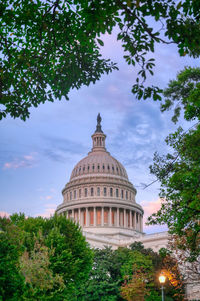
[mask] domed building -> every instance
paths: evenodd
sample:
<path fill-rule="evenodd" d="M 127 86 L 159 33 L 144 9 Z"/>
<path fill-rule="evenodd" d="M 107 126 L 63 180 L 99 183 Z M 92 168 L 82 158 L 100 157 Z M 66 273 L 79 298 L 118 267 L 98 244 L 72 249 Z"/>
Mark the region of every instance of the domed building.
<path fill-rule="evenodd" d="M 120 162 L 110 155 L 105 146 L 106 135 L 102 132 L 100 114 L 98 114 L 96 130 L 92 136 L 92 149 L 85 158 L 78 162 L 72 171 L 70 180 L 65 186 L 62 192 L 63 196 L 63 203 L 56 208 L 57 214 L 62 214 L 71 219 L 79 223 L 88 242 L 95 247 L 101 247 L 105 245 L 109 245 L 115 248 L 122 245 L 127 245 L 136 240 L 140 240 L 144 237 L 143 228 L 143 215 L 144 211 L 140 205 L 136 203 L 135 197 L 137 192 L 135 188 L 128 178 L 127 172 Z"/>

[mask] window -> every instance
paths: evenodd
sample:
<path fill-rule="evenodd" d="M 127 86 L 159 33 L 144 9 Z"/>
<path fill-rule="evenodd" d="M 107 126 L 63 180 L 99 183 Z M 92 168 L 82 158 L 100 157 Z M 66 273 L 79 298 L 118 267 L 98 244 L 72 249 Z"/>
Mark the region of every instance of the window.
<path fill-rule="evenodd" d="M 119 173 L 118 167 L 117 166 L 116 168 L 118 175 Z"/>
<path fill-rule="evenodd" d="M 110 188 L 110 195 L 112 198 L 113 194 L 113 188 Z"/>
<path fill-rule="evenodd" d="M 81 189 L 79 189 L 79 198 L 81 198 Z"/>
<path fill-rule="evenodd" d="M 95 195 L 94 194 L 94 188 L 92 186 L 91 191 L 91 196 Z"/>
<path fill-rule="evenodd" d="M 81 167 L 79 167 L 79 173 L 81 171 Z"/>
<path fill-rule="evenodd" d="M 114 166 L 112 166 L 112 170 L 114 173 Z"/>
<path fill-rule="evenodd" d="M 100 187 L 97 187 L 97 196 L 100 196 Z"/>
<path fill-rule="evenodd" d="M 119 197 L 119 191 L 120 190 L 116 189 L 116 197 Z"/>
<path fill-rule="evenodd" d="M 92 168 L 94 172 L 95 167 L 94 164 L 92 167 Z"/>
<path fill-rule="evenodd" d="M 88 164 L 88 172 L 90 168 L 90 167 Z"/>
<path fill-rule="evenodd" d="M 110 168 L 109 164 L 107 167 L 108 171 Z"/>
<path fill-rule="evenodd" d="M 107 190 L 105 186 L 104 188 L 104 196 L 108 195 L 107 194 Z"/>
<path fill-rule="evenodd" d="M 87 188 L 85 188 L 85 197 L 87 197 Z"/>
<path fill-rule="evenodd" d="M 103 169 L 104 171 L 105 167 L 103 164 Z"/>
<path fill-rule="evenodd" d="M 70 200 L 72 200 L 72 192 L 70 192 Z"/>
<path fill-rule="evenodd" d="M 97 169 L 98 167 L 98 172 L 100 170 L 100 166 L 98 165 Z"/>
<path fill-rule="evenodd" d="M 85 165 L 83 168 L 83 171 L 85 171 Z"/>
<path fill-rule="evenodd" d="M 74 190 L 74 199 L 76 199 L 76 190 Z"/>
<path fill-rule="evenodd" d="M 125 191 L 121 190 L 121 197 L 123 200 L 124 196 L 124 192 Z"/>
<path fill-rule="evenodd" d="M 126 201 L 128 198 L 128 191 L 126 191 Z"/>

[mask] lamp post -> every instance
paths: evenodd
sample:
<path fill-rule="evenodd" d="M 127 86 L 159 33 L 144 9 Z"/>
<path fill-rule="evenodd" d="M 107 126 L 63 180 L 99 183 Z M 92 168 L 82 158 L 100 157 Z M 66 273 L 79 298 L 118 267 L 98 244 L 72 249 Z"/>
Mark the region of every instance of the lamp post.
<path fill-rule="evenodd" d="M 159 281 L 162 286 L 161 285 L 162 297 L 162 301 L 164 301 L 164 285 L 166 278 L 162 273 L 159 277 Z"/>

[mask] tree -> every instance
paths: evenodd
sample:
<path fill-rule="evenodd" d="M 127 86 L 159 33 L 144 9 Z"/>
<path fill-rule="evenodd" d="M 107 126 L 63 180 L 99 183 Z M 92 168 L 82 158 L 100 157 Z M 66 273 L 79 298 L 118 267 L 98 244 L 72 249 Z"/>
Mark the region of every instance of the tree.
<path fill-rule="evenodd" d="M 149 275 L 142 270 L 137 268 L 137 266 L 133 266 L 133 270 L 134 270 L 132 278 L 127 282 L 125 278 L 125 283 L 122 285 L 121 290 L 121 294 L 123 298 L 124 299 L 128 301 L 144 301 L 146 296 L 149 294 L 149 290 L 147 288 L 146 282 L 146 278 Z"/>
<path fill-rule="evenodd" d="M 92 264 L 92 257 L 93 253 L 90 249 L 84 238 L 78 225 L 67 219 L 63 216 L 55 216 L 48 219 L 44 219 L 40 217 L 36 218 L 25 218 L 24 214 L 18 215 L 12 215 L 7 225 L 2 218 L 0 220 L 3 236 L 7 237 L 7 246 L 11 245 L 11 240 L 8 233 L 15 231 L 17 246 L 19 252 L 12 253 L 12 248 L 7 247 L 7 251 L 2 254 L 2 260 L 11 266 L 13 273 L 11 278 L 18 279 L 13 284 L 6 280 L 7 271 L 2 268 L 3 272 L 1 275 L 1 291 L 2 297 L 6 296 L 6 300 L 56 300 L 77 300 L 78 291 L 80 286 L 84 285 L 88 277 Z M 21 289 L 14 292 L 20 280 Z M 10 256 L 12 259 L 15 254 L 14 261 L 9 261 Z M 16 299 L 12 299 L 16 296 Z"/>
<path fill-rule="evenodd" d="M 167 224 L 169 228 L 169 232 L 185 239 L 185 244 L 182 244 L 182 249 L 188 247 L 188 260 L 195 261 L 200 254 L 200 199 L 200 180 L 199 176 L 200 172 L 200 126 L 199 122 L 200 118 L 200 68 L 187 68 L 178 74 L 177 80 L 171 81 L 168 87 L 164 92 L 166 99 L 165 103 L 160 107 L 163 111 L 169 109 L 174 105 L 176 105 L 174 112 L 173 121 L 177 122 L 181 108 L 183 108 L 185 120 L 197 122 L 185 133 L 181 127 L 173 134 L 166 138 L 166 143 L 172 148 L 173 152 L 161 157 L 156 153 L 154 157 L 154 165 L 150 167 L 151 172 L 157 177 L 161 184 L 160 196 L 163 200 L 161 208 L 158 212 L 149 217 L 149 224 Z"/>
<path fill-rule="evenodd" d="M 94 249 L 94 256 L 93 267 L 90 273 L 89 280 L 85 286 L 81 289 L 78 296 L 78 300 L 85 301 L 83 300 L 97 301 L 101 300 L 108 301 L 115 301 L 120 300 L 119 291 L 119 284 L 121 280 L 121 277 L 115 277 L 115 274 L 111 273 L 115 265 L 113 258 L 115 253 L 111 248 L 107 247 L 104 249 Z"/>
<path fill-rule="evenodd" d="M 155 100 L 161 99 L 159 87 L 151 86 L 143 86 L 148 74 L 153 75 L 153 68 L 155 63 L 153 58 L 148 59 L 149 53 L 153 53 L 156 44 L 162 43 L 166 45 L 175 43 L 181 56 L 189 55 L 197 58 L 200 53 L 199 2 L 186 0 L 178 2 L 171 0 L 136 0 L 92 0 L 88 1 L 82 0 L 72 0 L 68 1 L 58 0 L 49 0 L 45 1 L 39 0 L 28 1 L 16 0 L 6 0 L 0 3 L 1 16 L 0 23 L 0 101 L 1 105 L 0 118 L 6 117 L 9 113 L 12 117 L 19 117 L 24 120 L 30 115 L 29 110 L 31 106 L 36 106 L 47 101 L 52 101 L 56 98 L 61 99 L 63 95 L 67 100 L 70 89 L 76 88 L 93 83 L 100 78 L 102 74 L 118 69 L 116 65 L 108 60 L 101 58 L 100 49 L 104 42 L 99 38 L 101 34 L 112 33 L 113 28 L 117 26 L 119 31 L 117 39 L 121 41 L 124 49 L 124 58 L 129 65 L 138 65 L 140 69 L 136 81 L 133 86 L 132 91 L 139 99 L 151 97 Z"/>
<path fill-rule="evenodd" d="M 11 300 L 15 301 L 19 300 L 25 289 L 25 285 L 24 278 L 19 271 L 18 264 L 19 257 L 20 257 L 24 250 L 22 243 L 22 238 L 21 233 L 18 228 L 11 224 L 9 219 L 5 218 L 1 218 L 0 221 L 0 280 L 0 300 Z"/>

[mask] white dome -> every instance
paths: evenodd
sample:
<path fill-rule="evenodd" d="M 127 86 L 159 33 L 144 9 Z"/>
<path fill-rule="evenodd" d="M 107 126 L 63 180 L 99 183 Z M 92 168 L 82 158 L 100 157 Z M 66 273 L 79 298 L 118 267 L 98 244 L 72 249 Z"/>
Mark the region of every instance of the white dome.
<path fill-rule="evenodd" d="M 122 164 L 110 155 L 107 151 L 103 150 L 101 151 L 94 151 L 90 152 L 87 156 L 77 163 L 73 170 L 71 174 L 70 181 L 80 176 L 81 175 L 86 175 L 99 174 L 109 174 L 119 176 L 124 178 L 128 181 L 128 177 L 125 169 Z"/>

